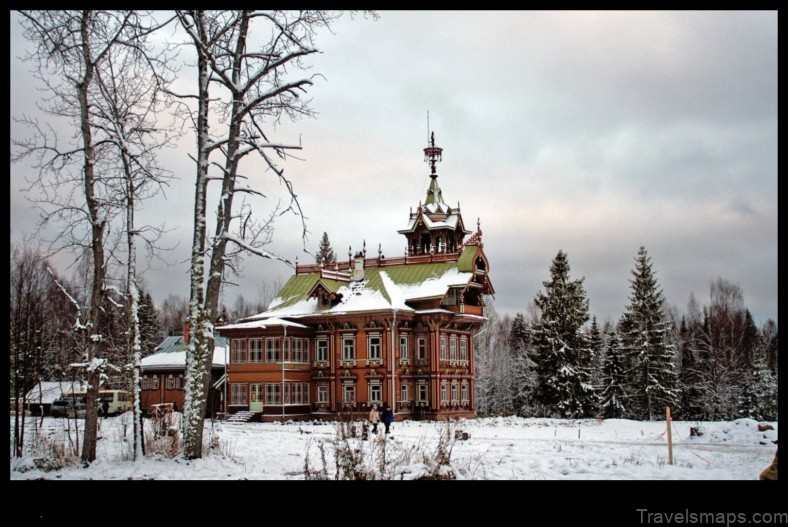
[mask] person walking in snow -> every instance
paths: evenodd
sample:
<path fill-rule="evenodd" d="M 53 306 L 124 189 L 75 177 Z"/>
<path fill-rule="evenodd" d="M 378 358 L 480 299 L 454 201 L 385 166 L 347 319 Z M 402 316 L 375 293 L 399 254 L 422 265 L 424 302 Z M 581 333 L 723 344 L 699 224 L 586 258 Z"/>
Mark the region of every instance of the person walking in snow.
<path fill-rule="evenodd" d="M 369 420 L 372 425 L 372 433 L 377 435 L 377 427 L 380 420 L 380 416 L 376 404 L 374 404 L 370 412 L 369 416 Z M 386 425 L 386 426 L 388 430 L 388 425 Z"/>
<path fill-rule="evenodd" d="M 385 434 L 389 434 L 389 428 L 391 423 L 394 419 L 392 410 L 388 404 L 386 404 L 385 408 L 382 415 L 382 420 L 384 424 L 385 428 Z"/>

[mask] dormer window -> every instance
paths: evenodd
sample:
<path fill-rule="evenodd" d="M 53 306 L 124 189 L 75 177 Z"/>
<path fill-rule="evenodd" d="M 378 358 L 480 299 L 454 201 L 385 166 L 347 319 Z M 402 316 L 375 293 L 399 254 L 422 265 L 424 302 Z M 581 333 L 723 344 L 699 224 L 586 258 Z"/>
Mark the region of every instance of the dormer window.
<path fill-rule="evenodd" d="M 322 309 L 330 308 L 331 306 L 331 299 L 329 295 L 325 293 L 321 293 L 320 295 L 319 293 L 319 307 Z"/>

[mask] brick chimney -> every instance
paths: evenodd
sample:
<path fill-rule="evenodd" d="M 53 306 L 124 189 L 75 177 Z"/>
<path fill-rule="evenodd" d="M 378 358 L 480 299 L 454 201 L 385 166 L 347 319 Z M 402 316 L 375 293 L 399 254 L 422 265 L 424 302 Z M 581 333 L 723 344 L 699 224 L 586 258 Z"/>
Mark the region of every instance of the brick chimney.
<path fill-rule="evenodd" d="M 190 324 L 188 320 L 189 319 L 185 320 L 184 319 L 183 336 L 184 344 L 188 344 L 189 343 L 190 335 Z"/>
<path fill-rule="evenodd" d="M 354 255 L 355 265 L 352 274 L 351 281 L 361 281 L 365 278 L 364 263 L 364 258 L 363 253 L 359 252 Z"/>

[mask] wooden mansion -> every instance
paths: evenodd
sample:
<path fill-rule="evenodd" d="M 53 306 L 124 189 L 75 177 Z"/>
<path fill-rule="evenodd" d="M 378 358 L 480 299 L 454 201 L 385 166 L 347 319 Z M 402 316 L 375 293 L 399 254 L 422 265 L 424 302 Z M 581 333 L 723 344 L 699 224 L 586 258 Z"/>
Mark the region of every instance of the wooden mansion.
<path fill-rule="evenodd" d="M 407 238 L 407 255 L 393 258 L 366 258 L 366 249 L 345 261 L 324 265 L 299 265 L 266 311 L 233 324 L 215 328 L 229 343 L 229 361 L 227 365 L 227 411 L 245 419 L 270 420 L 333 417 L 348 413 L 368 412 L 372 404 L 391 405 L 397 418 L 475 417 L 473 335 L 484 322 L 484 295 L 494 294 L 478 222 L 475 234 L 466 229 L 459 207 L 447 206 L 438 183 L 436 163 L 441 160 L 442 149 L 435 146 L 434 133 L 424 155 L 431 168 L 431 180 L 425 201 L 410 213 L 407 226 L 399 232 Z"/>

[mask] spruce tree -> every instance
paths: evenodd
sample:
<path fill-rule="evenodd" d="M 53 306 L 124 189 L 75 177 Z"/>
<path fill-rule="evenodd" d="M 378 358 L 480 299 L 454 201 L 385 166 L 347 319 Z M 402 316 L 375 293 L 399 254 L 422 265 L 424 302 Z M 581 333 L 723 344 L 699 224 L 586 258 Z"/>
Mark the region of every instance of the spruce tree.
<path fill-rule="evenodd" d="M 559 250 L 550 267 L 551 280 L 543 283 L 546 293 L 538 292 L 534 302 L 541 311 L 541 320 L 533 325 L 532 335 L 536 356 L 537 385 L 534 400 L 544 408 L 546 414 L 563 417 L 579 417 L 592 415 L 595 407 L 594 392 L 586 359 L 591 355 L 587 336 L 582 330 L 582 326 L 589 319 L 588 302 L 582 283 L 584 278 L 569 280 L 569 265 L 566 254 Z"/>
<path fill-rule="evenodd" d="M 636 258 L 636 265 L 632 272 L 630 304 L 626 308 L 619 327 L 622 349 L 629 355 L 633 367 L 630 377 L 631 406 L 637 418 L 651 420 L 661 418 L 664 414 L 666 406 L 676 407 L 678 400 L 677 377 L 674 365 L 674 347 L 669 341 L 670 323 L 663 311 L 664 298 L 653 273 L 650 259 L 645 249 L 641 247 Z"/>
<path fill-rule="evenodd" d="M 163 335 L 162 326 L 159 317 L 159 313 L 155 306 L 152 298 L 149 293 L 141 291 L 138 312 L 139 319 L 141 352 L 143 357 L 153 353 L 157 345 L 161 342 Z"/>
<path fill-rule="evenodd" d="M 316 258 L 316 263 L 325 265 L 336 262 L 336 257 L 330 243 L 328 236 L 326 232 L 324 232 L 319 246 L 318 251 Z"/>
<path fill-rule="evenodd" d="M 607 351 L 605 355 L 602 371 L 602 379 L 603 387 L 600 398 L 600 409 L 605 418 L 621 418 L 626 414 L 626 408 L 624 402 L 626 398 L 626 361 L 619 344 L 618 334 L 610 327 L 607 333 Z"/>
<path fill-rule="evenodd" d="M 511 325 L 509 336 L 509 344 L 512 361 L 512 382 L 513 404 L 515 414 L 523 416 L 532 414 L 533 391 L 536 382 L 535 365 L 530 356 L 530 331 L 522 313 L 517 313 Z"/>
<path fill-rule="evenodd" d="M 703 405 L 703 395 L 701 389 L 701 377 L 693 348 L 691 330 L 687 327 L 686 320 L 682 317 L 679 334 L 679 354 L 681 367 L 679 375 L 680 405 L 681 411 L 680 415 L 683 420 L 703 420 L 705 416 Z"/>
<path fill-rule="evenodd" d="M 600 392 L 599 388 L 602 383 L 602 378 L 603 360 L 605 353 L 605 345 L 601 330 L 598 324 L 596 316 L 592 316 L 591 323 L 588 334 L 589 336 L 589 347 L 592 355 L 588 359 L 592 383 L 595 388 L 595 391 L 598 395 Z"/>

